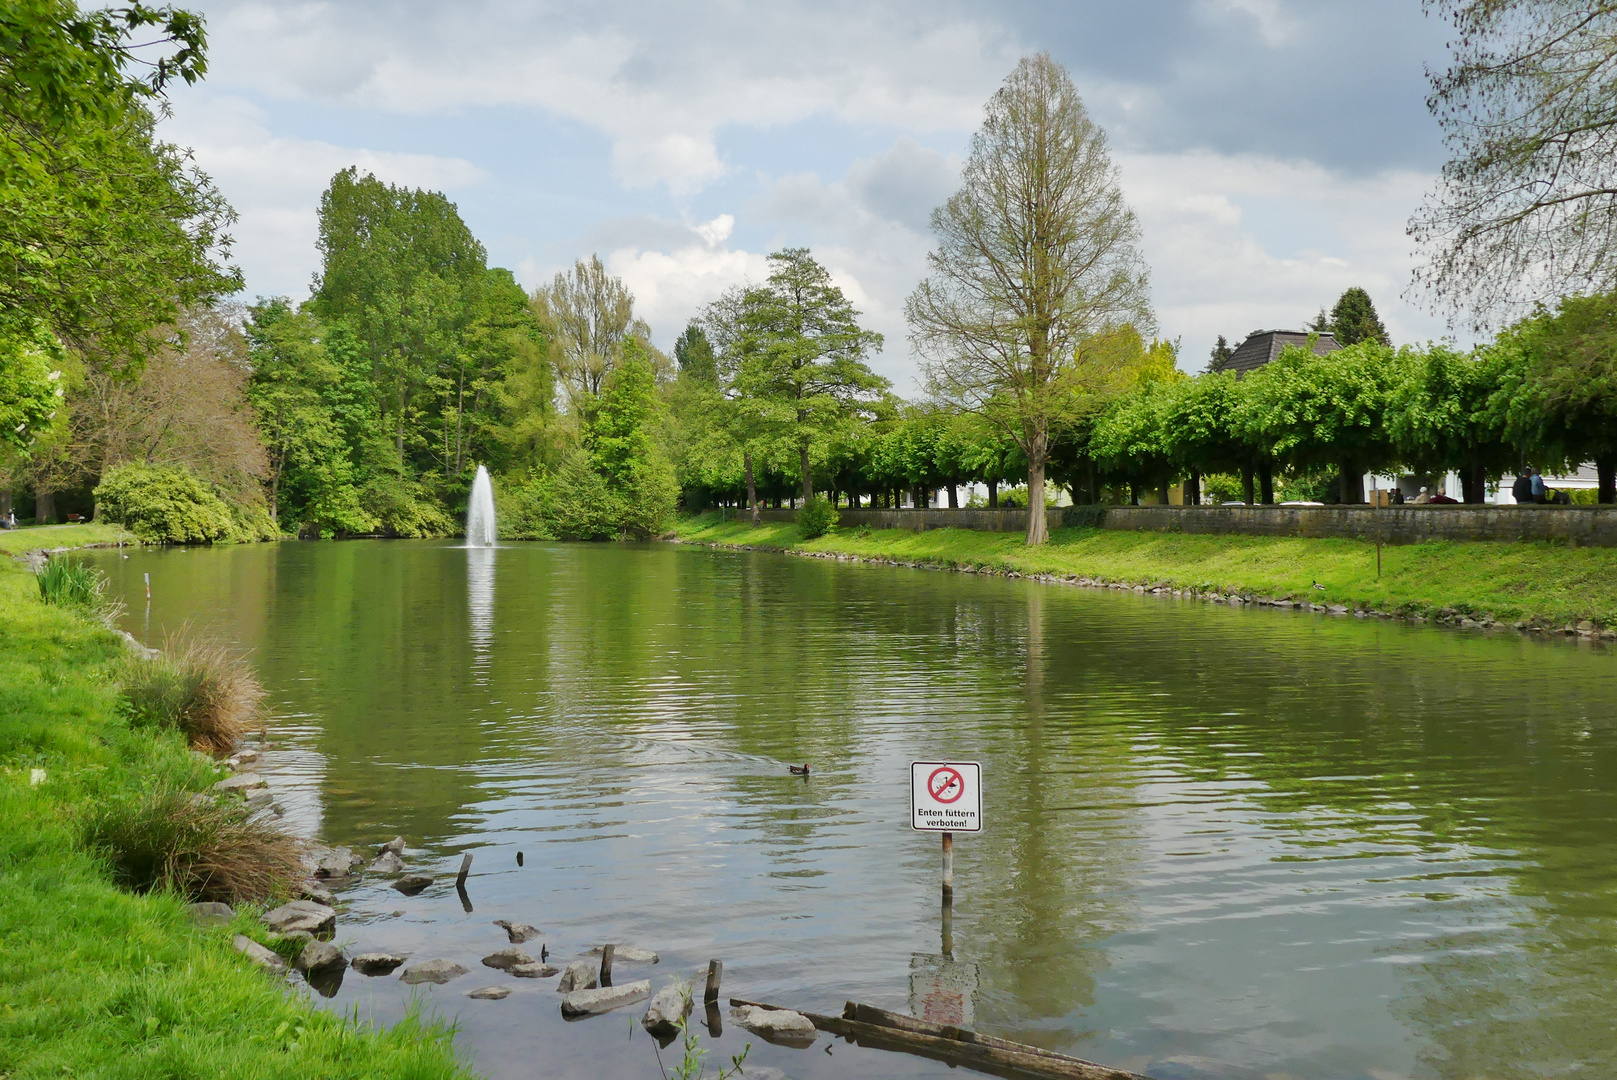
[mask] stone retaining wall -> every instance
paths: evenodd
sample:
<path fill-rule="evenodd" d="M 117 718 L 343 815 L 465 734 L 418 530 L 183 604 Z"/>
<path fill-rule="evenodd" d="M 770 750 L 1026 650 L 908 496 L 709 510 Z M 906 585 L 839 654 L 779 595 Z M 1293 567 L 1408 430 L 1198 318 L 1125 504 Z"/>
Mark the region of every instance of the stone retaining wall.
<path fill-rule="evenodd" d="M 1429 540 L 1555 540 L 1592 546 L 1617 547 L 1617 507 L 1485 505 L 1444 504 L 1384 507 L 1356 506 L 1221 506 L 1217 507 L 1113 506 L 1104 508 L 1103 528 L 1122 531 L 1157 531 L 1208 534 L 1354 538 L 1401 545 Z M 839 510 L 841 526 L 921 530 L 951 527 L 996 532 L 1025 532 L 1027 522 L 1026 509 L 935 509 Z M 795 521 L 795 510 L 762 510 L 764 521 Z M 1072 507 L 1048 510 L 1050 529 L 1061 528 Z M 1088 517 L 1097 511 L 1087 506 L 1075 511 Z"/>

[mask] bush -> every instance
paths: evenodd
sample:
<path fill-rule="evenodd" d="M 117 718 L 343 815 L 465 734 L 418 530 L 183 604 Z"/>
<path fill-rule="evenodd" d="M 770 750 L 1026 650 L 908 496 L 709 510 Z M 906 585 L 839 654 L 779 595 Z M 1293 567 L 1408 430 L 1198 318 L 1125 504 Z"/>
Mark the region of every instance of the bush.
<path fill-rule="evenodd" d="M 194 900 L 227 902 L 266 901 L 289 894 L 293 883 L 303 875 L 297 842 L 268 822 L 253 819 L 239 798 L 217 798 L 165 784 L 100 802 L 88 814 L 85 823 L 86 844 L 108 860 L 119 884 L 136 891 L 172 890 Z"/>
<path fill-rule="evenodd" d="M 169 639 L 158 659 L 127 659 L 118 677 L 134 727 L 179 730 L 194 749 L 227 754 L 259 718 L 265 693 L 250 665 L 218 644 L 187 638 Z"/>
<path fill-rule="evenodd" d="M 824 535 L 839 521 L 838 511 L 824 495 L 815 494 L 797 511 L 796 520 L 804 539 L 814 539 Z"/>
<path fill-rule="evenodd" d="M 108 581 L 102 572 L 79 561 L 63 558 L 54 558 L 36 575 L 42 599 L 48 603 L 76 610 L 110 627 L 125 608 L 122 602 L 106 598 L 105 591 Z"/>
<path fill-rule="evenodd" d="M 241 542 L 273 538 L 277 532 L 263 507 L 228 504 L 213 488 L 181 465 L 153 465 L 126 461 L 107 470 L 94 492 L 98 518 L 121 524 L 148 543 L 192 543 Z"/>
<path fill-rule="evenodd" d="M 674 511 L 680 491 L 671 468 L 659 457 L 631 463 L 625 470 L 624 482 L 615 482 L 594 465 L 587 451 L 574 451 L 548 476 L 532 478 L 502 489 L 498 506 L 502 536 L 521 539 L 607 540 L 625 538 L 646 539 L 660 534 Z"/>

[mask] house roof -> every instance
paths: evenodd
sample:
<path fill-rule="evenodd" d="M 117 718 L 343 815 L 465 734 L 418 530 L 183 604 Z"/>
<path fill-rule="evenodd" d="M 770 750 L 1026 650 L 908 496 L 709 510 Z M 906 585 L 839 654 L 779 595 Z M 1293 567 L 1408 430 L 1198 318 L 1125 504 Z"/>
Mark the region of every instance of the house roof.
<path fill-rule="evenodd" d="M 1306 346 L 1310 332 L 1302 331 L 1270 330 L 1258 330 L 1250 333 L 1246 340 L 1233 351 L 1223 370 L 1235 372 L 1238 377 L 1276 359 L 1287 345 Z M 1317 333 L 1313 351 L 1320 356 L 1342 348 L 1330 332 Z"/>

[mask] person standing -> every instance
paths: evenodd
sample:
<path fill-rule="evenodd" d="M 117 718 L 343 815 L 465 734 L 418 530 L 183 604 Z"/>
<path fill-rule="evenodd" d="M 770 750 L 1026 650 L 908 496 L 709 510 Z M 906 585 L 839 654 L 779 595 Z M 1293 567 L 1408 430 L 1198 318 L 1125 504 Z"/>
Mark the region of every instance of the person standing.
<path fill-rule="evenodd" d="M 1530 468 L 1531 482 L 1531 501 L 1536 504 L 1542 504 L 1546 501 L 1545 496 L 1545 487 L 1543 479 L 1539 471 L 1535 468 Z"/>
<path fill-rule="evenodd" d="M 1531 469 L 1524 467 L 1512 485 L 1512 496 L 1515 503 L 1520 504 L 1525 504 L 1533 501 L 1533 495 Z"/>

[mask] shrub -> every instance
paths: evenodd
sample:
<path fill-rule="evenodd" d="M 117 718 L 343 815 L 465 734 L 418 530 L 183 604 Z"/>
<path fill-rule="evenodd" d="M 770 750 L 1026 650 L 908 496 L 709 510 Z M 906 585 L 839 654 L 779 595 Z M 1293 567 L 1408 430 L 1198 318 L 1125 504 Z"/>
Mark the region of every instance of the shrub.
<path fill-rule="evenodd" d="M 109 626 L 114 623 L 123 610 L 122 602 L 105 597 L 107 578 L 101 571 L 76 560 L 57 558 L 49 560 L 37 575 L 37 579 L 42 599 L 48 603 L 76 610 Z"/>
<path fill-rule="evenodd" d="M 100 518 L 124 525 L 144 541 L 155 543 L 208 543 L 236 538 L 238 523 L 230 508 L 210 487 L 182 466 L 126 462 L 107 469 L 94 493 Z"/>
<path fill-rule="evenodd" d="M 192 899 L 224 902 L 265 901 L 286 895 L 303 872 L 297 842 L 268 822 L 251 818 L 244 803 L 237 798 L 219 799 L 162 783 L 157 787 L 101 801 L 86 815 L 85 842 L 108 860 L 119 884 L 136 891 L 172 890 Z"/>
<path fill-rule="evenodd" d="M 265 693 L 250 665 L 218 644 L 185 637 L 167 640 L 159 658 L 148 660 L 131 658 L 125 662 L 118 678 L 133 726 L 179 730 L 194 748 L 216 753 L 228 753 L 259 717 Z"/>
<path fill-rule="evenodd" d="M 599 469 L 587 452 L 580 450 L 568 455 L 551 474 L 526 480 L 502 490 L 499 511 L 502 536 L 525 539 L 603 540 L 626 538 L 644 539 L 660 534 L 674 511 L 680 491 L 671 468 L 658 456 L 626 465 L 622 481 L 614 480 Z"/>
<path fill-rule="evenodd" d="M 825 535 L 838 521 L 839 515 L 836 509 L 824 495 L 816 494 L 804 503 L 797 513 L 796 520 L 804 539 L 813 539 Z"/>

